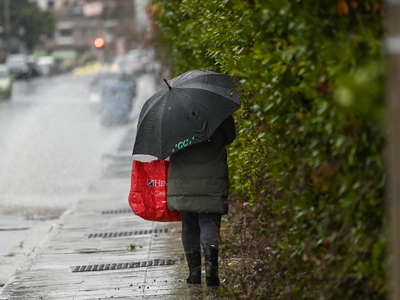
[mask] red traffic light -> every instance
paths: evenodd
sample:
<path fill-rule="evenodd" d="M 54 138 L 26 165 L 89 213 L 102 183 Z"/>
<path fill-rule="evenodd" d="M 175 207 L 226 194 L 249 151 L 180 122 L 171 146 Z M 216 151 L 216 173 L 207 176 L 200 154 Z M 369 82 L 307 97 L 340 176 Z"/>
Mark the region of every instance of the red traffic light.
<path fill-rule="evenodd" d="M 94 42 L 94 46 L 97 48 L 101 48 L 103 47 L 105 43 L 103 38 L 99 37 L 95 39 Z"/>

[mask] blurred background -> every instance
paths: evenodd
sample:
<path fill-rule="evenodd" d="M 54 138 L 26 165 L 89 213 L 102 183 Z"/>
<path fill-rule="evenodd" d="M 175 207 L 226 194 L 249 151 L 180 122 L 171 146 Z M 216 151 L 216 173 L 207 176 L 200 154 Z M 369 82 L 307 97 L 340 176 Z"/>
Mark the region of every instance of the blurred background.
<path fill-rule="evenodd" d="M 0 61 L 5 64 L 15 54 L 23 54 L 27 56 L 26 60 L 31 64 L 29 76 L 45 75 L 49 73 L 49 64 L 52 68 L 50 72 L 57 73 L 69 70 L 92 61 L 99 61 L 103 63 L 112 63 L 116 57 L 124 57 L 131 49 L 144 49 L 150 46 L 150 29 L 146 10 L 147 0 L 120 0 L 116 1 L 102 0 L 97 1 L 83 0 L 1 0 L 0 4 L 3 9 L 0 28 Z M 94 43 L 97 38 L 99 43 Z"/>
<path fill-rule="evenodd" d="M 67 72 L 72 72 L 76 75 L 89 75 L 101 72 L 90 87 L 92 92 L 91 99 L 94 102 L 98 101 L 98 82 L 110 75 L 114 80 L 133 81 L 131 77 L 136 77 L 144 72 L 160 71 L 160 63 L 155 60 L 154 53 L 154 48 L 150 39 L 150 25 L 147 8 L 148 4 L 146 0 L 120 0 L 116 1 L 102 0 L 98 1 L 82 0 L 0 0 L 0 7 L 4 8 L 0 20 L 0 75 L 1 79 L 0 94 L 5 98 L 11 98 L 13 81 L 20 79 L 29 80 L 36 77 L 57 75 Z"/>
<path fill-rule="evenodd" d="M 106 150 L 134 124 L 143 102 L 155 91 L 154 78 L 160 76 L 161 65 L 155 57 L 154 45 L 150 37 L 152 24 L 149 20 L 149 3 L 145 0 L 11 0 L 0 0 L 2 11 L 0 19 L 0 150 L 2 154 L 0 160 L 0 213 L 7 215 L 14 214 L 26 217 L 45 216 L 56 217 L 71 203 L 62 199 L 68 195 L 72 198 L 86 184 L 94 169 L 98 167 Z M 54 211 L 48 209 L 49 203 L 58 209 Z M 55 201 L 54 194 L 61 200 Z"/>
<path fill-rule="evenodd" d="M 156 90 L 155 79 L 161 75 L 161 65 L 156 58 L 150 35 L 152 26 L 149 20 L 148 4 L 146 0 L 0 0 L 0 197 L 0 286 L 5 283 L 22 260 L 48 231 L 54 219 L 58 218 L 89 186 L 91 180 L 100 176 L 111 160 L 117 156 L 131 157 L 130 142 L 123 152 L 119 148 L 122 142 L 127 138 L 133 142 L 137 118 L 143 104 Z M 130 178 L 128 173 L 125 180 L 129 188 Z"/>

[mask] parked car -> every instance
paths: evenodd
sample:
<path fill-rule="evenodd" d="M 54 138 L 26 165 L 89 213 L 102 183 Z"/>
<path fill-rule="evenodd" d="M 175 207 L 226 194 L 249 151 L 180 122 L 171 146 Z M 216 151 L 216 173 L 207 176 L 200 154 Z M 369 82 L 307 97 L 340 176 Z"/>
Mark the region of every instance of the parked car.
<path fill-rule="evenodd" d="M 7 99 L 11 98 L 13 82 L 14 80 L 13 76 L 9 73 L 8 67 L 4 64 L 0 64 L 0 93 L 1 97 L 3 97 Z"/>
<path fill-rule="evenodd" d="M 55 61 L 54 57 L 50 56 L 42 56 L 44 57 L 39 57 L 37 60 L 37 64 L 40 70 L 42 75 L 46 76 L 50 76 L 54 74 L 55 72 Z"/>
<path fill-rule="evenodd" d="M 37 63 L 37 59 L 35 56 L 31 55 L 29 55 L 27 60 L 29 68 L 30 68 L 30 73 L 31 77 L 35 77 L 43 75 L 42 74 L 41 69 L 40 69 L 38 64 Z"/>
<path fill-rule="evenodd" d="M 14 75 L 15 79 L 19 79 L 21 78 L 28 79 L 32 76 L 32 72 L 28 62 L 28 56 L 24 54 L 13 54 L 8 56 L 6 60 L 6 64 L 11 74 Z"/>

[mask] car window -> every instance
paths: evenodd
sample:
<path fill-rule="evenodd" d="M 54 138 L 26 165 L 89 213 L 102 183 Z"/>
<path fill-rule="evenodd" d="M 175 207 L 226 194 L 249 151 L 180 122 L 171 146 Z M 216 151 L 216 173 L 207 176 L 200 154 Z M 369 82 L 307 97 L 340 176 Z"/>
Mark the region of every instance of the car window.
<path fill-rule="evenodd" d="M 8 60 L 7 65 L 12 67 L 15 66 L 21 66 L 25 64 L 24 61 L 9 61 Z"/>

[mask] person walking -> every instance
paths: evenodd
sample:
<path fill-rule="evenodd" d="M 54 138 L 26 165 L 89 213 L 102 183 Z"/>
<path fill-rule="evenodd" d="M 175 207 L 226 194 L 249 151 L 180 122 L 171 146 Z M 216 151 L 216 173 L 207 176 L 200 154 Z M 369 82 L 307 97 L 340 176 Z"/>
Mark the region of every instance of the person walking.
<path fill-rule="evenodd" d="M 218 241 L 222 215 L 228 213 L 228 205 L 229 181 L 226 146 L 234 141 L 236 133 L 233 117 L 229 116 L 216 130 L 207 141 L 189 146 L 171 155 L 169 165 L 167 199 L 168 206 L 171 211 L 179 211 L 182 219 L 182 241 L 189 269 L 189 276 L 186 283 L 193 284 L 201 284 L 201 249 L 203 249 L 205 261 L 206 280 L 207 286 L 218 286 L 220 282 L 218 275 Z"/>

